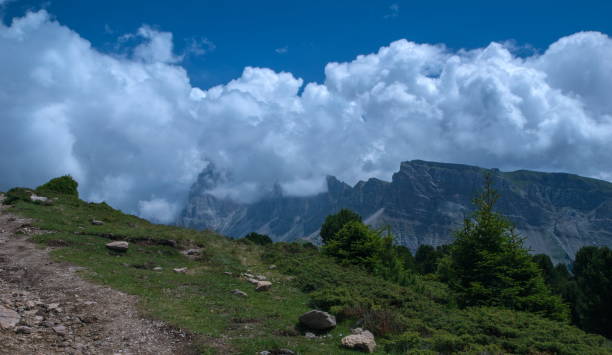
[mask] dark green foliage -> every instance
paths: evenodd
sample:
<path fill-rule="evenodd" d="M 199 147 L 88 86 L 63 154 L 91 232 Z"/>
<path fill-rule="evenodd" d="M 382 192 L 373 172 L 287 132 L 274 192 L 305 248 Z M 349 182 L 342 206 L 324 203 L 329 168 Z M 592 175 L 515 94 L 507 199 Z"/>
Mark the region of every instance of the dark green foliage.
<path fill-rule="evenodd" d="M 549 256 L 545 254 L 538 254 L 533 256 L 533 261 L 539 266 L 542 271 L 544 278 L 545 282 L 550 285 L 554 277 L 554 272 L 555 268 Z"/>
<path fill-rule="evenodd" d="M 331 215 L 327 216 L 322 226 L 320 231 L 320 235 L 322 239 L 324 244 L 329 243 L 335 236 L 347 223 L 352 222 L 362 222 L 361 216 L 354 212 L 348 209 L 341 209 L 338 213 Z"/>
<path fill-rule="evenodd" d="M 423 244 L 419 246 L 415 255 L 416 270 L 423 275 L 429 274 L 436 273 L 440 261 L 444 256 L 448 255 L 450 250 L 448 245 L 439 246 L 434 248 L 434 247 L 430 245 Z"/>
<path fill-rule="evenodd" d="M 42 193 L 49 192 L 73 196 L 78 198 L 78 184 L 70 175 L 66 175 L 61 177 L 51 179 L 51 180 L 44 184 L 36 188 L 36 191 Z"/>
<path fill-rule="evenodd" d="M 412 278 L 409 272 L 405 269 L 403 261 L 398 254 L 397 249 L 393 244 L 393 236 L 389 233 L 383 236 L 382 230 L 374 230 L 359 221 L 352 221 L 347 223 L 324 245 L 323 250 L 326 254 L 335 257 L 340 264 L 358 266 L 376 275 L 383 277 L 384 279 L 394 281 L 401 284 L 408 284 L 412 282 Z"/>
<path fill-rule="evenodd" d="M 361 268 L 352 265 L 340 266 L 334 259 L 316 251 L 296 244 L 278 243 L 267 249 L 263 257 L 266 262 L 275 264 L 281 273 L 294 276 L 292 284 L 310 295 L 311 306 L 332 312 L 342 324 L 361 326 L 375 332 L 381 353 L 404 354 L 472 353 L 557 354 L 605 354 L 612 350 L 602 337 L 584 333 L 577 328 L 528 313 L 488 307 L 473 307 L 459 309 L 449 303 L 450 293 L 443 283 L 422 280 L 418 277 L 413 285 L 406 287 L 374 277 Z"/>
<path fill-rule="evenodd" d="M 244 239 L 252 242 L 259 245 L 263 245 L 272 244 L 273 242 L 271 238 L 267 235 L 255 233 L 256 232 L 251 232 L 244 237 Z"/>
<path fill-rule="evenodd" d="M 364 224 L 358 221 L 350 221 L 343 226 L 332 238 L 328 238 L 326 243 L 323 248 L 325 253 L 338 259 L 343 264 L 350 264 L 363 266 L 367 270 L 372 271 L 379 253 L 382 247 L 382 238 L 374 231 Z"/>
<path fill-rule="evenodd" d="M 463 306 L 493 306 L 533 312 L 558 320 L 565 320 L 568 316 L 568 309 L 558 296 L 554 296 L 546 286 L 540 270 L 523 247 L 521 238 L 516 235 L 510 222 L 492 210 L 498 196 L 492 185 L 492 178 L 489 174 L 485 179 L 485 184 L 482 194 L 474 200 L 477 208 L 472 218 L 466 219 L 463 228 L 456 233 L 456 238 L 451 248 L 450 285 L 457 294 L 459 304 Z"/>
<path fill-rule="evenodd" d="M 416 263 L 415 258 L 412 254 L 409 248 L 406 247 L 401 245 L 394 245 L 395 249 L 398 256 L 403 264 L 405 270 L 413 272 L 417 272 L 417 267 Z"/>
<path fill-rule="evenodd" d="M 607 247 L 600 247 L 590 246 L 581 248 L 576 255 L 573 269 L 577 288 L 576 297 L 574 306 L 576 319 L 577 324 L 583 329 L 599 333 L 612 339 L 612 251 Z"/>
<path fill-rule="evenodd" d="M 30 197 L 32 193 L 33 192 L 29 189 L 23 188 L 16 187 L 18 188 L 13 188 L 9 190 L 6 194 L 5 201 L 4 199 L 4 204 L 9 205 L 15 204 L 18 201 L 23 201 L 30 202 Z"/>

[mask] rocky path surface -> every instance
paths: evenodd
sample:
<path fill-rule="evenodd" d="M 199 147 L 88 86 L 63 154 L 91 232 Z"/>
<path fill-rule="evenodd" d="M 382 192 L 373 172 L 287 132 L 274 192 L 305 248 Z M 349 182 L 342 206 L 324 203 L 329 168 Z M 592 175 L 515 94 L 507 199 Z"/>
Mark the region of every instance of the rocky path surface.
<path fill-rule="evenodd" d="M 51 261 L 47 250 L 28 241 L 31 235 L 44 232 L 31 227 L 29 220 L 12 215 L 8 206 L 1 205 L 4 196 L 0 194 L 0 354 L 184 354 L 191 353 L 188 336 L 179 330 L 171 328 L 161 322 L 143 318 L 136 308 L 137 298 L 115 290 L 85 281 L 77 275 L 78 267 Z"/>

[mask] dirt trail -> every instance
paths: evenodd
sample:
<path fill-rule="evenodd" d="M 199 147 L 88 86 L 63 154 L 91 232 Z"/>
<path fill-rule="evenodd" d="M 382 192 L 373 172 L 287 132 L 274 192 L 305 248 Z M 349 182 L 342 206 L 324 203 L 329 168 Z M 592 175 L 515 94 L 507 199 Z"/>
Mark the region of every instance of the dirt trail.
<path fill-rule="evenodd" d="M 181 331 L 168 327 L 164 323 L 143 318 L 137 310 L 135 297 L 109 288 L 93 284 L 82 279 L 77 275 L 78 267 L 52 261 L 48 254 L 49 249 L 44 249 L 28 241 L 29 236 L 42 232 L 30 226 L 30 221 L 11 214 L 8 206 L 1 205 L 4 196 L 0 193 L 0 354 L 183 354 L 192 353 L 188 336 Z"/>

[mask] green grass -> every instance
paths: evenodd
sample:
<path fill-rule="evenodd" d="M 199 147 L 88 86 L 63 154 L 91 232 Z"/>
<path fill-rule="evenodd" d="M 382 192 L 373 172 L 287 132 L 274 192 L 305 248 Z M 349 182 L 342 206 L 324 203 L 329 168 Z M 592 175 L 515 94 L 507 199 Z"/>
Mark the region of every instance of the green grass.
<path fill-rule="evenodd" d="M 33 218 L 37 227 L 56 232 L 33 237 L 36 242 L 55 247 L 51 255 L 56 259 L 85 267 L 83 277 L 139 297 L 141 310 L 148 316 L 192 332 L 203 354 L 228 353 L 253 354 L 263 350 L 287 348 L 302 354 L 356 354 L 339 346 L 341 337 L 349 333 L 350 328 L 360 324 L 376 333 L 379 353 L 407 353 L 418 354 L 491 352 L 495 353 L 544 354 L 612 354 L 612 347 L 604 338 L 586 333 L 574 327 L 544 319 L 531 314 L 491 308 L 458 309 L 444 284 L 416 277 L 413 286 L 402 287 L 372 276 L 355 267 L 342 267 L 310 245 L 278 243 L 265 247 L 242 241 L 238 242 L 212 233 L 152 224 L 137 217 L 123 214 L 105 204 L 87 203 L 70 196 L 46 194 L 54 199 L 51 205 L 36 204 L 17 199 L 11 212 Z M 329 310 L 338 317 L 339 325 L 325 337 L 306 339 L 296 327 L 298 317 L 313 307 Z M 256 274 L 265 274 L 274 283 L 270 292 L 256 293 L 254 287 L 235 276 L 248 270 Z M 124 254 L 108 251 L 104 245 L 110 238 L 131 241 L 129 250 Z M 186 258 L 179 249 L 202 247 L 202 256 L 196 260 Z M 247 298 L 236 297 L 229 292 L 239 288 L 248 294 Z M 188 267 L 188 274 L 174 273 L 172 268 Z M 104 221 L 104 225 L 95 226 L 90 223 L 92 219 Z M 177 247 L 166 245 L 168 240 L 176 241 Z M 277 264 L 277 269 L 269 270 L 269 264 Z M 155 266 L 163 267 L 163 271 L 152 271 Z"/>

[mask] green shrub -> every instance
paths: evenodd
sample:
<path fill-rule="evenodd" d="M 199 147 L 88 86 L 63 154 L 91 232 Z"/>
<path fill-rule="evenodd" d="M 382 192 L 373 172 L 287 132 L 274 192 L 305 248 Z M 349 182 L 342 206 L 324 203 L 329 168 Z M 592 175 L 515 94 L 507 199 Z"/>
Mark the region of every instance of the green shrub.
<path fill-rule="evenodd" d="M 242 239 L 244 239 L 259 245 L 265 245 L 272 244 L 273 242 L 271 238 L 267 235 L 260 234 L 253 232 L 252 232 L 248 234 Z"/>
<path fill-rule="evenodd" d="M 56 193 L 60 194 L 73 196 L 78 198 L 78 184 L 70 175 L 66 175 L 61 177 L 51 179 L 51 180 L 44 184 L 36 188 L 36 191 L 41 193 L 48 192 Z"/>
<path fill-rule="evenodd" d="M 6 194 L 5 201 L 4 199 L 4 204 L 9 205 L 15 204 L 16 202 L 21 200 L 22 201 L 31 202 L 30 197 L 32 193 L 33 192 L 29 189 L 17 187 L 9 190 Z"/>
<path fill-rule="evenodd" d="M 328 244 L 330 242 L 335 238 L 337 234 L 344 226 L 350 222 L 362 222 L 362 219 L 360 215 L 348 209 L 341 209 L 338 213 L 327 216 L 322 226 L 320 231 L 320 235 L 322 239 L 324 244 Z"/>

